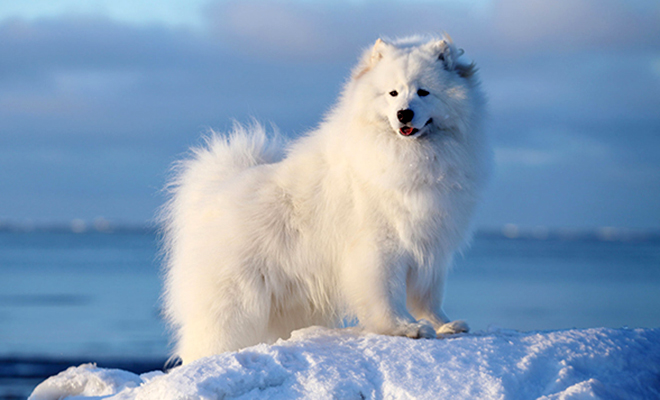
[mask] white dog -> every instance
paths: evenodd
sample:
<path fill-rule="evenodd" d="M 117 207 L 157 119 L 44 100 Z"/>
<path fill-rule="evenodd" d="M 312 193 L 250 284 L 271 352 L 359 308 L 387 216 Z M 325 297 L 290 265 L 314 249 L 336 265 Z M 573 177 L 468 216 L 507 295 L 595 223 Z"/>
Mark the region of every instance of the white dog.
<path fill-rule="evenodd" d="M 279 140 L 268 140 L 262 126 L 238 127 L 227 137 L 214 136 L 188 160 L 180 163 L 172 198 L 165 211 L 167 265 L 165 299 L 166 314 L 176 333 L 176 353 L 185 364 L 201 357 L 289 337 L 291 331 L 312 325 L 338 326 L 344 318 L 356 318 L 367 331 L 425 339 L 468 330 L 463 321 L 450 322 L 441 307 L 445 277 L 455 251 L 465 243 L 469 234 L 469 221 L 487 175 L 489 155 L 481 129 L 484 101 L 473 66 L 458 61 L 463 50 L 457 50 L 448 37 L 429 39 L 414 37 L 388 43 L 380 39 L 362 56 L 338 102 L 318 129 L 284 147 Z"/>

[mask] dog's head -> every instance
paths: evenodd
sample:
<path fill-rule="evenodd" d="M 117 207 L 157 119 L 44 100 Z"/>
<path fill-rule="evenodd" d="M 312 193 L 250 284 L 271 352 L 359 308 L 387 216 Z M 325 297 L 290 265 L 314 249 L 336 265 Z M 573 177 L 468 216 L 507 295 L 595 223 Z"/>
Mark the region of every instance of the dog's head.
<path fill-rule="evenodd" d="M 476 82 L 474 64 L 464 64 L 459 62 L 459 57 L 463 54 L 462 50 L 456 48 L 449 37 L 445 36 L 439 39 L 426 40 L 416 37 L 390 42 L 378 39 L 373 47 L 366 51 L 361 62 L 355 70 L 352 78 L 356 85 L 357 95 L 362 97 L 360 104 L 369 104 L 367 113 L 372 113 L 371 117 L 381 121 L 387 121 L 394 132 L 403 138 L 417 138 L 428 134 L 455 129 L 465 116 L 460 114 L 470 107 L 465 103 L 470 101 L 470 89 Z"/>

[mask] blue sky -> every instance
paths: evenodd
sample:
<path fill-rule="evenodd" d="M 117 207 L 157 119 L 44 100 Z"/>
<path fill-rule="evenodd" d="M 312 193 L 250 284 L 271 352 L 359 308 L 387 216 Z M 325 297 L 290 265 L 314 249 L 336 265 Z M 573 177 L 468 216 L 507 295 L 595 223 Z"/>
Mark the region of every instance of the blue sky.
<path fill-rule="evenodd" d="M 150 221 L 164 198 L 161 192 L 170 165 L 209 128 L 224 130 L 235 120 L 246 121 L 252 116 L 275 124 L 284 132 L 295 136 L 314 126 L 333 103 L 360 50 L 380 37 L 447 31 L 478 65 L 490 103 L 489 133 L 495 150 L 496 172 L 477 217 L 478 227 L 495 227 L 510 223 L 531 227 L 540 226 L 586 228 L 605 226 L 660 229 L 660 5 L 657 1 L 573 0 L 542 1 L 518 0 L 343 2 L 285 1 L 145 1 L 33 0 L 0 3 L 0 185 L 0 221 L 53 223 L 101 217 L 118 222 Z"/>

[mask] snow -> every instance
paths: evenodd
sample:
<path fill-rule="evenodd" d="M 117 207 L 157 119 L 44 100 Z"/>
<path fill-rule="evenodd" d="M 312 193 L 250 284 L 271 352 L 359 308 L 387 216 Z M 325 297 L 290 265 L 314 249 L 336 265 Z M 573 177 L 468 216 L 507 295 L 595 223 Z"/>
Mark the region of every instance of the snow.
<path fill-rule="evenodd" d="M 163 373 L 158 371 L 137 375 L 126 371 L 98 368 L 91 363 L 73 367 L 41 383 L 31 395 L 30 400 L 62 399 L 251 399 L 256 398 L 279 399 L 301 398 L 320 399 L 450 399 L 660 399 L 660 329 L 615 329 L 601 328 L 523 333 L 498 329 L 433 340 L 417 340 L 364 333 L 355 328 L 337 329 L 311 327 L 293 333 L 292 338 L 269 345 L 259 345 L 234 352 L 208 357 Z"/>

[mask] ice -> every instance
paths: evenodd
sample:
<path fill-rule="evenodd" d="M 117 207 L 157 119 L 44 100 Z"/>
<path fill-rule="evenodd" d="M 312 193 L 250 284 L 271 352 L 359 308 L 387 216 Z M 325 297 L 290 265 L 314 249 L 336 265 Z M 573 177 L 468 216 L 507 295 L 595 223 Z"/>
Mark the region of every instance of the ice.
<path fill-rule="evenodd" d="M 258 398 L 281 399 L 302 398 L 323 399 L 595 399 L 660 398 L 660 329 L 617 329 L 601 328 L 523 333 L 498 329 L 433 340 L 417 340 L 364 333 L 355 328 L 335 329 L 312 327 L 294 332 L 290 339 L 270 345 L 259 345 L 236 352 L 207 357 L 165 373 L 153 372 L 138 376 L 126 371 L 103 369 L 87 364 L 72 368 L 46 380 L 35 389 L 29 400 L 70 399 L 217 399 L 228 398 L 247 399 Z"/>

